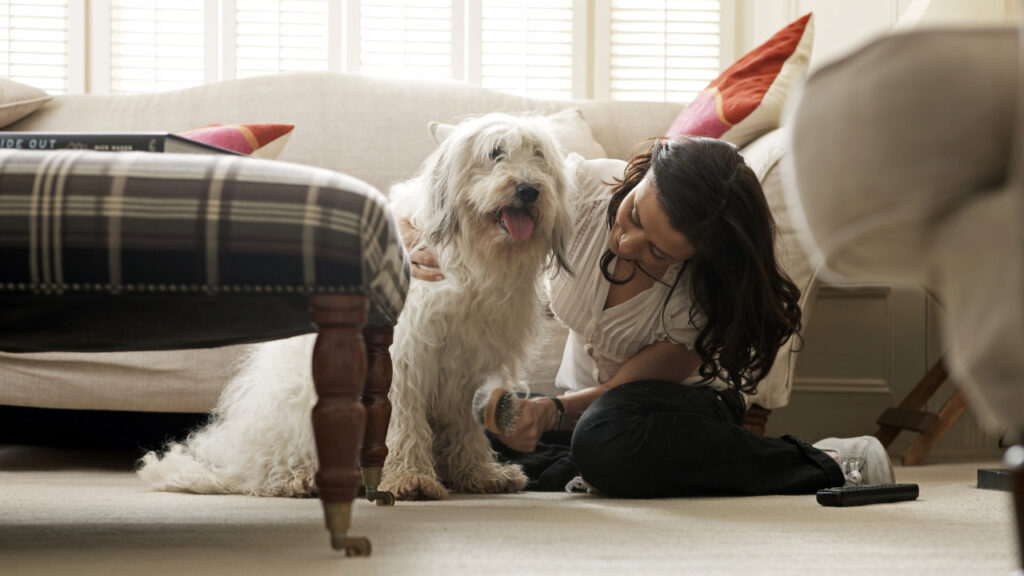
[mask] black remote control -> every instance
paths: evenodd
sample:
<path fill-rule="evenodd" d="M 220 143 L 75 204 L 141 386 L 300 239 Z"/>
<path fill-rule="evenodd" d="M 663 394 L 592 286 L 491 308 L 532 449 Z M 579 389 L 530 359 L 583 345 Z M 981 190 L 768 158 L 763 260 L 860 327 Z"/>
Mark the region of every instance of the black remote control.
<path fill-rule="evenodd" d="M 821 506 L 835 507 L 858 506 L 871 504 L 895 502 L 913 500 L 919 496 L 919 486 L 915 484 L 879 484 L 877 485 L 870 485 L 839 487 L 822 489 L 817 492 L 817 501 Z"/>

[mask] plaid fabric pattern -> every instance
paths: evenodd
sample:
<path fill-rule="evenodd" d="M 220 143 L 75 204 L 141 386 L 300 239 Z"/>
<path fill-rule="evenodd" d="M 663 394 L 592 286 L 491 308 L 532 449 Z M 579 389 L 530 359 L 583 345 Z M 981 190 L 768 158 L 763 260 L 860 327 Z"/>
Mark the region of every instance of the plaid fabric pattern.
<path fill-rule="evenodd" d="M 393 326 L 401 311 L 409 281 L 409 265 L 395 222 L 382 195 L 369 185 L 340 173 L 298 165 L 234 156 L 75 151 L 18 151 L 0 151 L 0 298 L 42 294 L 50 298 L 79 294 L 190 296 L 302 297 L 317 293 L 364 293 L 371 301 L 370 323 Z"/>

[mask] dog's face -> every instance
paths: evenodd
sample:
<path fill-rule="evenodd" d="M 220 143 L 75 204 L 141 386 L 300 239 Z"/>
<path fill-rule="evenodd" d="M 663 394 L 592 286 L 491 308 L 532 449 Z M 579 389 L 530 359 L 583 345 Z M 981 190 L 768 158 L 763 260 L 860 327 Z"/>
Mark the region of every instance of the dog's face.
<path fill-rule="evenodd" d="M 570 232 L 571 223 L 566 204 L 567 179 L 562 155 L 538 118 L 491 114 L 461 123 L 436 151 L 427 174 L 427 185 L 433 214 L 432 223 L 425 232 L 433 244 L 442 245 L 458 241 L 470 243 L 473 251 L 490 258 L 510 257 L 521 252 L 550 253 L 555 263 L 566 268 L 564 253 Z"/>

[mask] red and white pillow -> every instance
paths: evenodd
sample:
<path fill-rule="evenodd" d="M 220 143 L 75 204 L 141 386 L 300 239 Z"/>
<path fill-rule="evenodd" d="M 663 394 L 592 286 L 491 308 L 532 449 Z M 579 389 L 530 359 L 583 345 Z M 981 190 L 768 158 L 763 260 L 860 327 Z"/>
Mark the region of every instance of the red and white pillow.
<path fill-rule="evenodd" d="M 813 43 L 813 15 L 809 13 L 779 31 L 763 44 L 745 55 L 723 72 L 682 111 L 666 133 L 667 138 L 687 135 L 720 138 L 739 146 L 743 146 L 778 126 L 784 103 L 792 85 L 803 79 L 808 69 Z"/>
<path fill-rule="evenodd" d="M 203 127 L 178 133 L 184 138 L 219 147 L 255 157 L 267 159 L 276 159 L 281 153 L 295 126 L 288 124 L 240 124 L 226 125 L 213 124 Z"/>

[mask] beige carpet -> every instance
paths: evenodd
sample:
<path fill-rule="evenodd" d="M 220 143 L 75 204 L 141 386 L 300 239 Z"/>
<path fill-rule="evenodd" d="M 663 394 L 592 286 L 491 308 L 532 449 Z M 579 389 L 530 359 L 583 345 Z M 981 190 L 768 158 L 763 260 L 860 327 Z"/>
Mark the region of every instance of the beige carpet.
<path fill-rule="evenodd" d="M 223 574 L 324 575 L 601 574 L 631 576 L 642 574 L 714 574 L 987 575 L 1007 575 L 1016 564 L 1009 493 L 975 489 L 977 467 L 996 466 L 995 462 L 940 464 L 897 469 L 897 481 L 921 484 L 921 498 L 914 502 L 841 509 L 820 508 L 813 496 L 626 501 L 587 495 L 530 493 L 492 497 L 456 496 L 444 502 L 400 503 L 389 509 L 361 501 L 355 507 L 353 534 L 371 537 L 374 552 L 370 558 L 348 558 L 330 551 L 318 501 L 172 494 L 147 491 L 130 470 L 131 461 L 122 454 L 79 452 L 0 446 L 0 575 Z"/>

